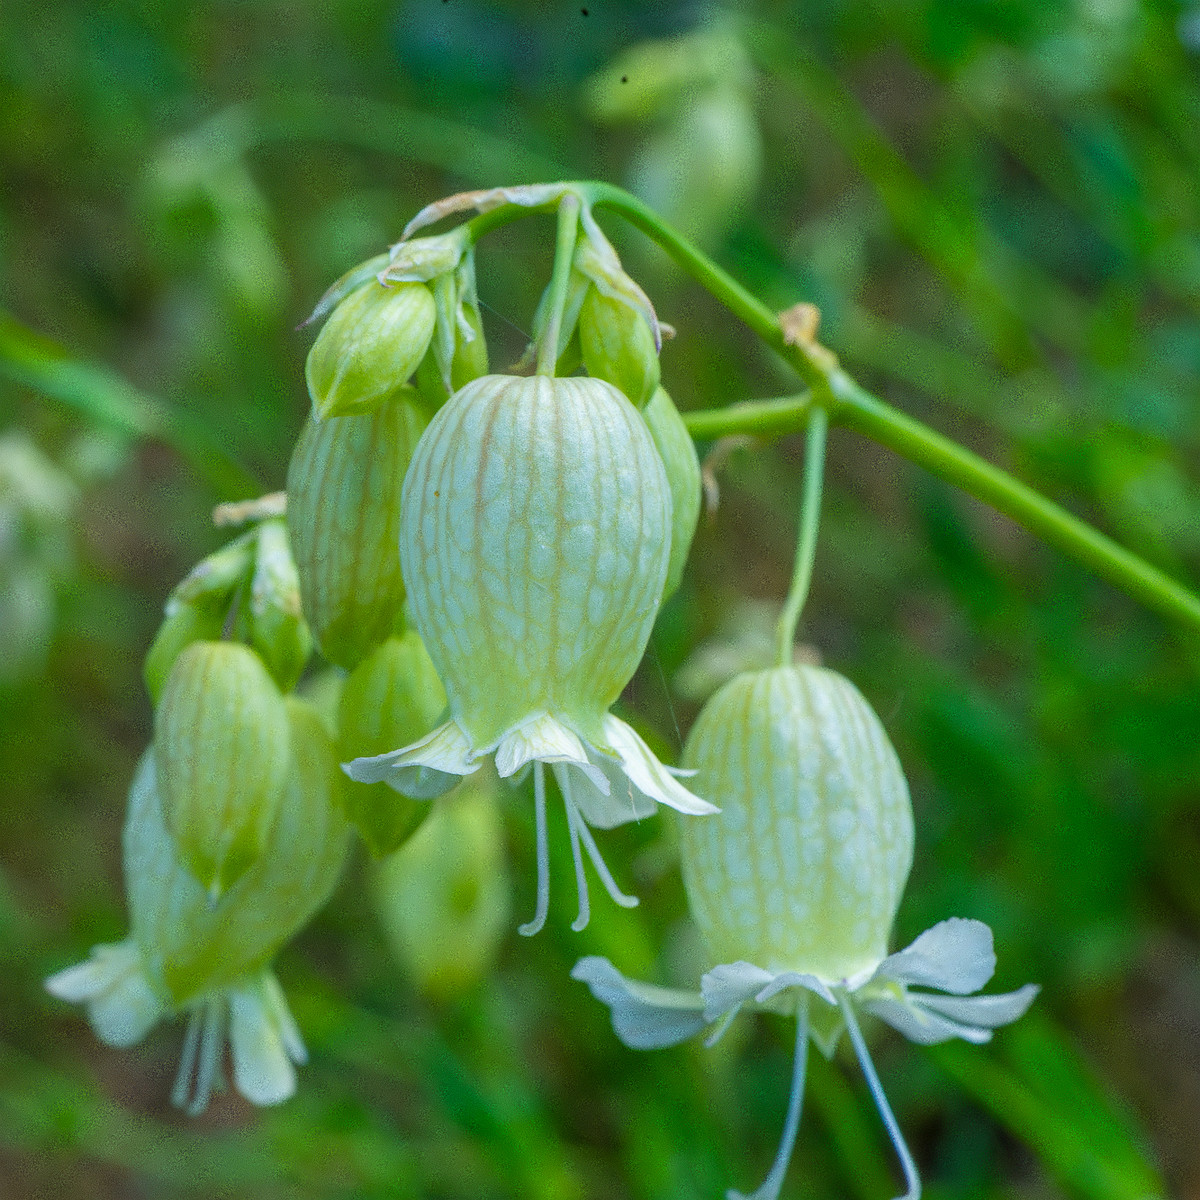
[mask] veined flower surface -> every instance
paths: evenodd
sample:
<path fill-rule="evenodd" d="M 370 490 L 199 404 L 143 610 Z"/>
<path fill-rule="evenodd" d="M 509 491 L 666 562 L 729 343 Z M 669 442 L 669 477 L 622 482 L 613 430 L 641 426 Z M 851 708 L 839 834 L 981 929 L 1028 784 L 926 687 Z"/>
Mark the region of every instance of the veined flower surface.
<path fill-rule="evenodd" d="M 873 710 L 848 680 L 818 667 L 796 666 L 739 674 L 710 699 L 689 736 L 683 761 L 703 771 L 707 793 L 722 809 L 706 821 L 684 823 L 681 835 L 685 886 L 714 966 L 703 975 L 699 991 L 665 988 L 626 979 L 606 958 L 584 957 L 571 972 L 611 1009 L 614 1031 L 631 1047 L 650 1048 L 675 1044 L 715 1022 L 710 1045 L 744 1006 L 796 1015 L 797 1031 L 791 1100 L 779 1151 L 767 1178 L 751 1200 L 776 1200 L 798 1131 L 809 1038 L 829 1057 L 843 1032 L 849 1035 L 905 1173 L 908 1200 L 920 1195 L 918 1174 L 875 1073 L 856 1016 L 868 1011 L 916 1042 L 927 1044 L 958 1038 L 977 1043 L 989 1040 L 992 1029 L 1021 1017 L 1039 990 L 1033 984 L 1003 995 L 976 995 L 996 969 L 991 931 L 980 921 L 955 919 L 940 922 L 899 953 L 887 955 L 886 944 L 912 860 L 912 820 L 908 791 L 896 756 Z"/>
<path fill-rule="evenodd" d="M 401 792 L 424 797 L 439 794 L 493 753 L 499 775 L 508 778 L 534 762 L 539 822 L 539 914 L 527 931 L 544 919 L 545 873 L 542 764 L 551 763 L 564 794 L 581 883 L 581 845 L 610 885 L 586 826 L 611 827 L 649 814 L 657 801 L 691 814 L 715 811 L 680 784 L 629 726 L 607 713 L 641 660 L 660 602 L 669 558 L 672 508 L 663 464 L 642 418 L 619 390 L 598 379 L 486 376 L 462 388 L 434 417 L 415 451 L 404 484 L 399 552 L 413 619 L 447 691 L 450 719 L 414 745 L 347 765 L 350 776 L 363 782 L 386 781 Z M 581 889 L 580 925 L 586 918 L 586 889 Z"/>
<path fill-rule="evenodd" d="M 341 779 L 330 739 L 309 705 L 287 700 L 292 732 L 292 765 L 265 854 L 215 901 L 188 869 L 165 822 L 153 748 L 144 755 L 131 786 L 123 842 L 131 934 L 123 943 L 96 946 L 88 960 L 49 977 L 47 990 L 63 999 L 86 1004 L 96 1035 L 109 1046 L 127 1046 L 138 1042 L 159 1019 L 174 1012 L 188 1013 L 189 1024 L 173 1099 L 192 1113 L 202 1111 L 220 1075 L 220 1060 L 227 1032 L 232 1050 L 235 1086 L 256 1104 L 276 1104 L 291 1095 L 296 1085 L 293 1064 L 305 1061 L 304 1047 L 269 964 L 278 949 L 304 925 L 327 898 L 338 878 L 348 845 L 348 828 L 334 797 Z"/>

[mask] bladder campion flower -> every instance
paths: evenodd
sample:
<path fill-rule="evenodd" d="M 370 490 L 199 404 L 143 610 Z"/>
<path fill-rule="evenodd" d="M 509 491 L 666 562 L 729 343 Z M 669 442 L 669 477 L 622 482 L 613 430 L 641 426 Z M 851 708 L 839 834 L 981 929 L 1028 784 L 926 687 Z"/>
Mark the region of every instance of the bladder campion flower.
<path fill-rule="evenodd" d="M 876 715 L 850 682 L 830 671 L 805 665 L 743 673 L 726 684 L 704 707 L 686 744 L 684 762 L 695 769 L 722 812 L 706 821 L 682 823 L 683 874 L 690 904 L 714 965 L 702 978 L 699 992 L 656 987 L 626 979 L 606 958 L 584 957 L 571 973 L 611 1008 L 614 1029 L 628 1046 L 650 1048 L 675 1044 L 715 1022 L 711 1045 L 744 1006 L 797 1016 L 792 1092 L 783 1136 L 773 1167 L 751 1200 L 776 1200 L 788 1165 L 799 1123 L 809 1037 L 830 1057 L 843 1031 L 847 1032 L 905 1172 L 908 1200 L 920 1195 L 918 1173 L 879 1083 L 858 1024 L 858 1012 L 871 1012 L 914 1041 L 929 1044 L 956 1038 L 985 1043 L 994 1028 L 1021 1017 L 1039 990 L 1031 984 L 1006 995 L 973 996 L 992 976 L 995 966 L 991 931 L 980 921 L 955 919 L 940 922 L 899 953 L 887 955 L 887 941 L 911 864 L 913 833 L 909 793 L 897 758 Z M 911 987 L 939 989 L 945 997 Z"/>
<path fill-rule="evenodd" d="M 311 706 L 290 697 L 286 699 L 292 754 L 284 792 L 263 853 L 216 901 L 190 871 L 166 823 L 154 748 L 144 754 L 131 786 L 123 839 L 125 877 L 132 932 L 125 942 L 96 946 L 88 960 L 49 977 L 45 987 L 58 998 L 87 1004 L 89 1019 L 100 1041 L 117 1048 L 136 1044 L 165 1015 L 182 1011 L 190 1018 L 172 1102 L 194 1114 L 202 1112 L 220 1078 L 225 1035 L 228 1030 L 236 1089 L 255 1104 L 276 1104 L 294 1093 L 294 1065 L 306 1061 L 303 1043 L 269 963 L 276 953 L 325 902 L 338 878 L 348 845 L 348 829 L 336 794 L 343 783 L 331 741 Z"/>
<path fill-rule="evenodd" d="M 404 485 L 399 549 L 411 615 L 447 691 L 450 718 L 410 747 L 348 763 L 350 777 L 363 782 L 385 781 L 405 794 L 424 798 L 442 793 L 494 753 L 497 772 L 507 779 L 534 763 L 538 874 L 537 914 L 521 931 L 529 935 L 542 927 L 549 901 L 543 764 L 550 764 L 563 794 L 581 898 L 575 929 L 585 926 L 589 912 L 581 846 L 618 904 L 637 903 L 618 890 L 599 855 L 588 826 L 607 828 L 648 815 L 658 801 L 689 814 L 711 813 L 714 808 L 685 789 L 628 725 L 608 713 L 643 654 L 662 596 L 670 551 L 672 504 L 664 467 L 642 417 L 617 389 L 599 379 L 486 376 L 465 386 L 436 414 L 415 451 Z"/>

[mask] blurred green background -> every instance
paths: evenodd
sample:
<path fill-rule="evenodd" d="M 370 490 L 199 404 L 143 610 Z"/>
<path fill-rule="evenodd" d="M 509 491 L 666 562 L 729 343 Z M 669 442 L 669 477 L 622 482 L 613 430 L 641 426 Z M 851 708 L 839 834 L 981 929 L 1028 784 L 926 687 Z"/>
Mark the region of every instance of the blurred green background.
<path fill-rule="evenodd" d="M 605 953 L 632 975 L 681 983 L 696 958 L 667 820 L 606 835 L 608 861 L 643 900 L 631 913 L 598 899 L 591 928 L 574 936 L 568 867 L 559 862 L 548 930 L 528 943 L 511 929 L 533 909 L 532 811 L 522 795 L 503 804 L 515 913 L 492 973 L 450 998 L 430 999 L 398 961 L 374 912 L 361 849 L 330 905 L 277 964 L 312 1055 L 294 1100 L 264 1112 L 227 1093 L 194 1122 L 167 1104 L 182 1028 L 168 1022 L 130 1052 L 99 1046 L 80 1012 L 44 994 L 42 977 L 125 933 L 119 842 L 126 787 L 152 727 L 139 667 L 173 583 L 223 540 L 208 520 L 214 502 L 279 487 L 307 404 L 302 366 L 313 332 L 295 329 L 332 278 L 394 239 L 419 206 L 461 188 L 580 176 L 625 182 L 661 209 L 772 305 L 819 303 L 823 337 L 867 387 L 1006 466 L 1184 580 L 1200 577 L 1200 7 L 1160 0 L 831 0 L 711 9 L 701 4 L 455 0 L 140 0 L 30 0 L 0 8 L 0 1102 L 0 1195 L 7 1197 L 718 1197 L 763 1177 L 784 1118 L 790 1033 L 769 1021 L 744 1021 L 716 1050 L 626 1051 L 570 967 L 581 953 Z M 986 1047 L 917 1048 L 874 1028 L 879 1070 L 934 1197 L 1200 1195 L 1200 645 L 982 508 L 867 442 L 833 431 L 825 518 L 803 638 L 865 691 L 891 732 L 912 784 L 919 842 L 896 944 L 950 914 L 986 919 L 997 933 L 999 988 L 1043 984 L 1033 1012 Z M 747 635 L 787 590 L 803 444 L 790 438 L 772 447 L 722 447 L 720 510 L 702 522 L 682 590 L 665 610 L 626 709 L 673 756 L 699 704 L 697 672 L 678 669 L 706 639 Z M 628 265 L 679 335 L 663 349 L 663 380 L 683 410 L 784 393 L 796 386 L 775 359 L 639 237 L 605 220 Z M 785 1194 L 887 1200 L 899 1179 L 857 1068 L 814 1062 L 808 1110 Z M 553 224 L 535 217 L 482 243 L 478 277 L 494 367 L 517 360 L 549 268 Z"/>

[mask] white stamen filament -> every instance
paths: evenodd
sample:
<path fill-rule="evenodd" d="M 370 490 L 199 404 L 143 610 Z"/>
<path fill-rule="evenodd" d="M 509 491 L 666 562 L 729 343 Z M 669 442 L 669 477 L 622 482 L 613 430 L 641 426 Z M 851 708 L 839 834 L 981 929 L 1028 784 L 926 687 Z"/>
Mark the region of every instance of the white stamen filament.
<path fill-rule="evenodd" d="M 801 1116 L 806 1072 L 809 1029 L 807 996 L 802 996 L 798 1001 L 796 1039 L 789 1105 L 780 1144 L 773 1164 L 765 1180 L 753 1194 L 744 1195 L 731 1188 L 727 1193 L 727 1200 L 777 1200 L 794 1148 Z"/>
<path fill-rule="evenodd" d="M 203 1016 L 203 1007 L 197 1007 L 191 1011 L 186 1031 L 179 1066 L 171 1094 L 171 1103 L 178 1108 L 183 1108 L 187 1105 L 192 1077 L 194 1072 L 200 1037 L 200 1032 Z"/>
<path fill-rule="evenodd" d="M 849 1036 L 878 1110 L 887 1130 L 900 1161 L 908 1190 L 899 1200 L 919 1200 L 921 1193 L 921 1184 L 915 1163 L 902 1135 L 895 1117 L 885 1096 L 849 999 L 845 992 L 838 988 L 836 995 L 846 1024 Z"/>
<path fill-rule="evenodd" d="M 568 772 L 566 768 L 555 764 L 555 774 L 563 798 L 569 833 L 575 871 L 579 906 L 578 914 L 571 927 L 574 932 L 581 932 L 590 921 L 590 904 L 587 883 L 580 848 L 580 827 L 586 828 L 586 824 L 578 812 L 571 796 Z"/>
<path fill-rule="evenodd" d="M 180 1064 L 172 1089 L 171 1100 L 176 1107 L 183 1108 L 191 1117 L 203 1113 L 207 1107 L 214 1088 L 221 1085 L 221 1057 L 224 1046 L 226 1011 L 224 997 L 213 995 L 195 1007 L 191 1012 L 182 1050 Z"/>
<path fill-rule="evenodd" d="M 635 896 L 625 894 L 620 890 L 600 853 L 590 829 L 576 808 L 575 813 L 580 838 L 597 874 L 610 896 L 619 906 L 629 908 L 638 906 L 640 900 Z"/>
<path fill-rule="evenodd" d="M 539 760 L 534 762 L 534 786 L 536 837 L 537 893 L 535 914 L 532 920 L 517 929 L 522 936 L 531 936 L 539 932 L 543 927 L 547 916 L 549 895 L 549 858 L 546 813 L 544 764 Z"/>

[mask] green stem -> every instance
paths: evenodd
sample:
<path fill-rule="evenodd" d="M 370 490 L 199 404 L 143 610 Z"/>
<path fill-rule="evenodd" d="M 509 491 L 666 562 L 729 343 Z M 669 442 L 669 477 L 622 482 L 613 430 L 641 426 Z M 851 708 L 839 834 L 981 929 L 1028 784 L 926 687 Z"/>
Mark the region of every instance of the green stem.
<path fill-rule="evenodd" d="M 790 589 L 778 623 L 778 665 L 789 666 L 793 663 L 795 631 L 810 588 L 819 526 L 828 416 L 821 406 L 813 406 L 807 426 L 804 476 L 798 545 Z"/>
<path fill-rule="evenodd" d="M 555 255 L 548 297 L 548 318 L 539 340 L 537 354 L 537 374 L 553 377 L 559 354 L 559 337 L 576 243 L 580 209 L 580 198 L 573 193 L 566 193 L 559 204 Z"/>

